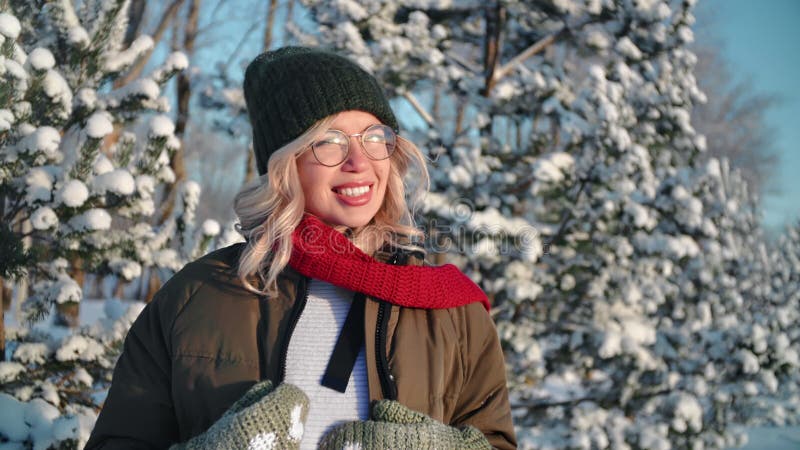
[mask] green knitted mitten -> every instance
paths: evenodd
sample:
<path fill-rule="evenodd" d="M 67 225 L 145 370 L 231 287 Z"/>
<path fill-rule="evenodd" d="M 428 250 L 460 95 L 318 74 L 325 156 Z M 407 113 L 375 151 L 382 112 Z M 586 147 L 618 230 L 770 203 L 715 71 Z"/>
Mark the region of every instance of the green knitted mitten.
<path fill-rule="evenodd" d="M 282 384 L 273 391 L 271 383 L 267 380 L 255 384 L 238 400 L 204 433 L 194 437 L 185 443 L 173 445 L 169 450 L 192 450 L 233 449 L 261 450 L 284 449 L 298 449 L 303 432 L 308 410 L 308 397 L 298 388 L 289 384 Z"/>
<path fill-rule="evenodd" d="M 334 428 L 324 436 L 319 446 L 319 450 L 339 450 L 344 449 L 375 450 L 391 448 L 401 448 L 410 450 L 451 449 L 483 450 L 492 448 L 484 435 L 476 428 L 469 426 L 460 429 L 443 424 L 422 413 L 409 409 L 396 401 L 382 400 L 375 403 L 372 410 L 372 420 L 345 423 Z"/>

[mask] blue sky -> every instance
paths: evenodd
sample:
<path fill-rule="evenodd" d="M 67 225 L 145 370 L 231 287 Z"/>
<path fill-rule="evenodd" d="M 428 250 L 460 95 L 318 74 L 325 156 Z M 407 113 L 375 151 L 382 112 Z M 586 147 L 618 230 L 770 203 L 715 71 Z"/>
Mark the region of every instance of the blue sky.
<path fill-rule="evenodd" d="M 698 14 L 698 26 L 702 26 L 702 21 L 708 17 L 709 33 L 717 37 L 724 45 L 724 52 L 731 64 L 731 68 L 737 79 L 742 80 L 750 79 L 757 92 L 778 95 L 781 101 L 768 112 L 767 122 L 776 129 L 776 148 L 780 158 L 773 186 L 780 192 L 765 195 L 763 201 L 764 225 L 773 232 L 790 222 L 800 219 L 800 80 L 800 0 L 702 0 Z"/>

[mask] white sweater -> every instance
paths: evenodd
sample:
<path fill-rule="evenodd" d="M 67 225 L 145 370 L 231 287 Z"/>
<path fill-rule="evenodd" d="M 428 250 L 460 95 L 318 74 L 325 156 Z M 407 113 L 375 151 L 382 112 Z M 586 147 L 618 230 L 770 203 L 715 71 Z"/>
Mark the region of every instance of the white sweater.
<path fill-rule="evenodd" d="M 330 427 L 342 421 L 364 420 L 368 419 L 368 409 L 369 397 L 365 356 L 363 346 L 358 356 L 345 393 L 341 393 L 320 384 L 332 352 L 348 313 L 354 293 L 320 280 L 311 280 L 309 287 L 308 300 L 292 334 L 287 353 L 285 382 L 296 385 L 306 393 L 310 400 L 309 411 L 301 444 L 301 449 L 316 449 L 319 440 Z"/>

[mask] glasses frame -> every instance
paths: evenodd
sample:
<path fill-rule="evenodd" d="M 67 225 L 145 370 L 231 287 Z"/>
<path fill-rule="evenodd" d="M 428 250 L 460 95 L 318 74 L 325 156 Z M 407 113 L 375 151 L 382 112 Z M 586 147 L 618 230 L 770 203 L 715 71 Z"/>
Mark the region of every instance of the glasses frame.
<path fill-rule="evenodd" d="M 330 129 L 325 132 L 334 131 L 340 133 L 348 139 L 347 151 L 345 152 L 341 161 L 335 164 L 331 165 L 323 163 L 317 155 L 315 145 L 319 142 L 316 140 L 308 146 L 307 150 L 310 149 L 316 161 L 320 164 L 327 167 L 336 167 L 344 163 L 347 159 L 350 153 L 351 149 L 349 142 L 352 137 L 358 137 L 358 140 L 361 145 L 365 155 L 370 159 L 376 161 L 384 160 L 390 158 L 396 148 L 399 136 L 396 130 L 395 130 L 385 124 L 377 123 L 368 126 L 359 133 L 348 134 L 341 130 L 335 129 Z M 394 144 L 388 154 L 385 158 L 376 158 L 371 155 L 367 149 L 364 142 L 364 136 L 372 127 L 380 127 L 390 131 L 394 136 Z M 305 152 L 301 152 L 298 157 Z"/>

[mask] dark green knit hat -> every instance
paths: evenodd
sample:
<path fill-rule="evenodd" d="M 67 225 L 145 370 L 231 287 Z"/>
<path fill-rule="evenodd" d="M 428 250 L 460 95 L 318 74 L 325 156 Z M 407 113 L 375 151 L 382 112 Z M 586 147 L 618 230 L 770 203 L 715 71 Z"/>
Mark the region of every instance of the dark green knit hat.
<path fill-rule="evenodd" d="M 376 79 L 351 60 L 328 51 L 302 47 L 284 47 L 276 50 L 263 53 L 254 59 L 246 69 L 244 80 L 244 94 L 253 131 L 253 143 L 258 171 L 262 176 L 267 170 L 267 164 L 271 154 L 298 137 L 317 121 L 336 113 L 348 110 L 361 110 L 373 114 L 384 124 L 397 131 L 398 125 L 390 105 Z"/>

